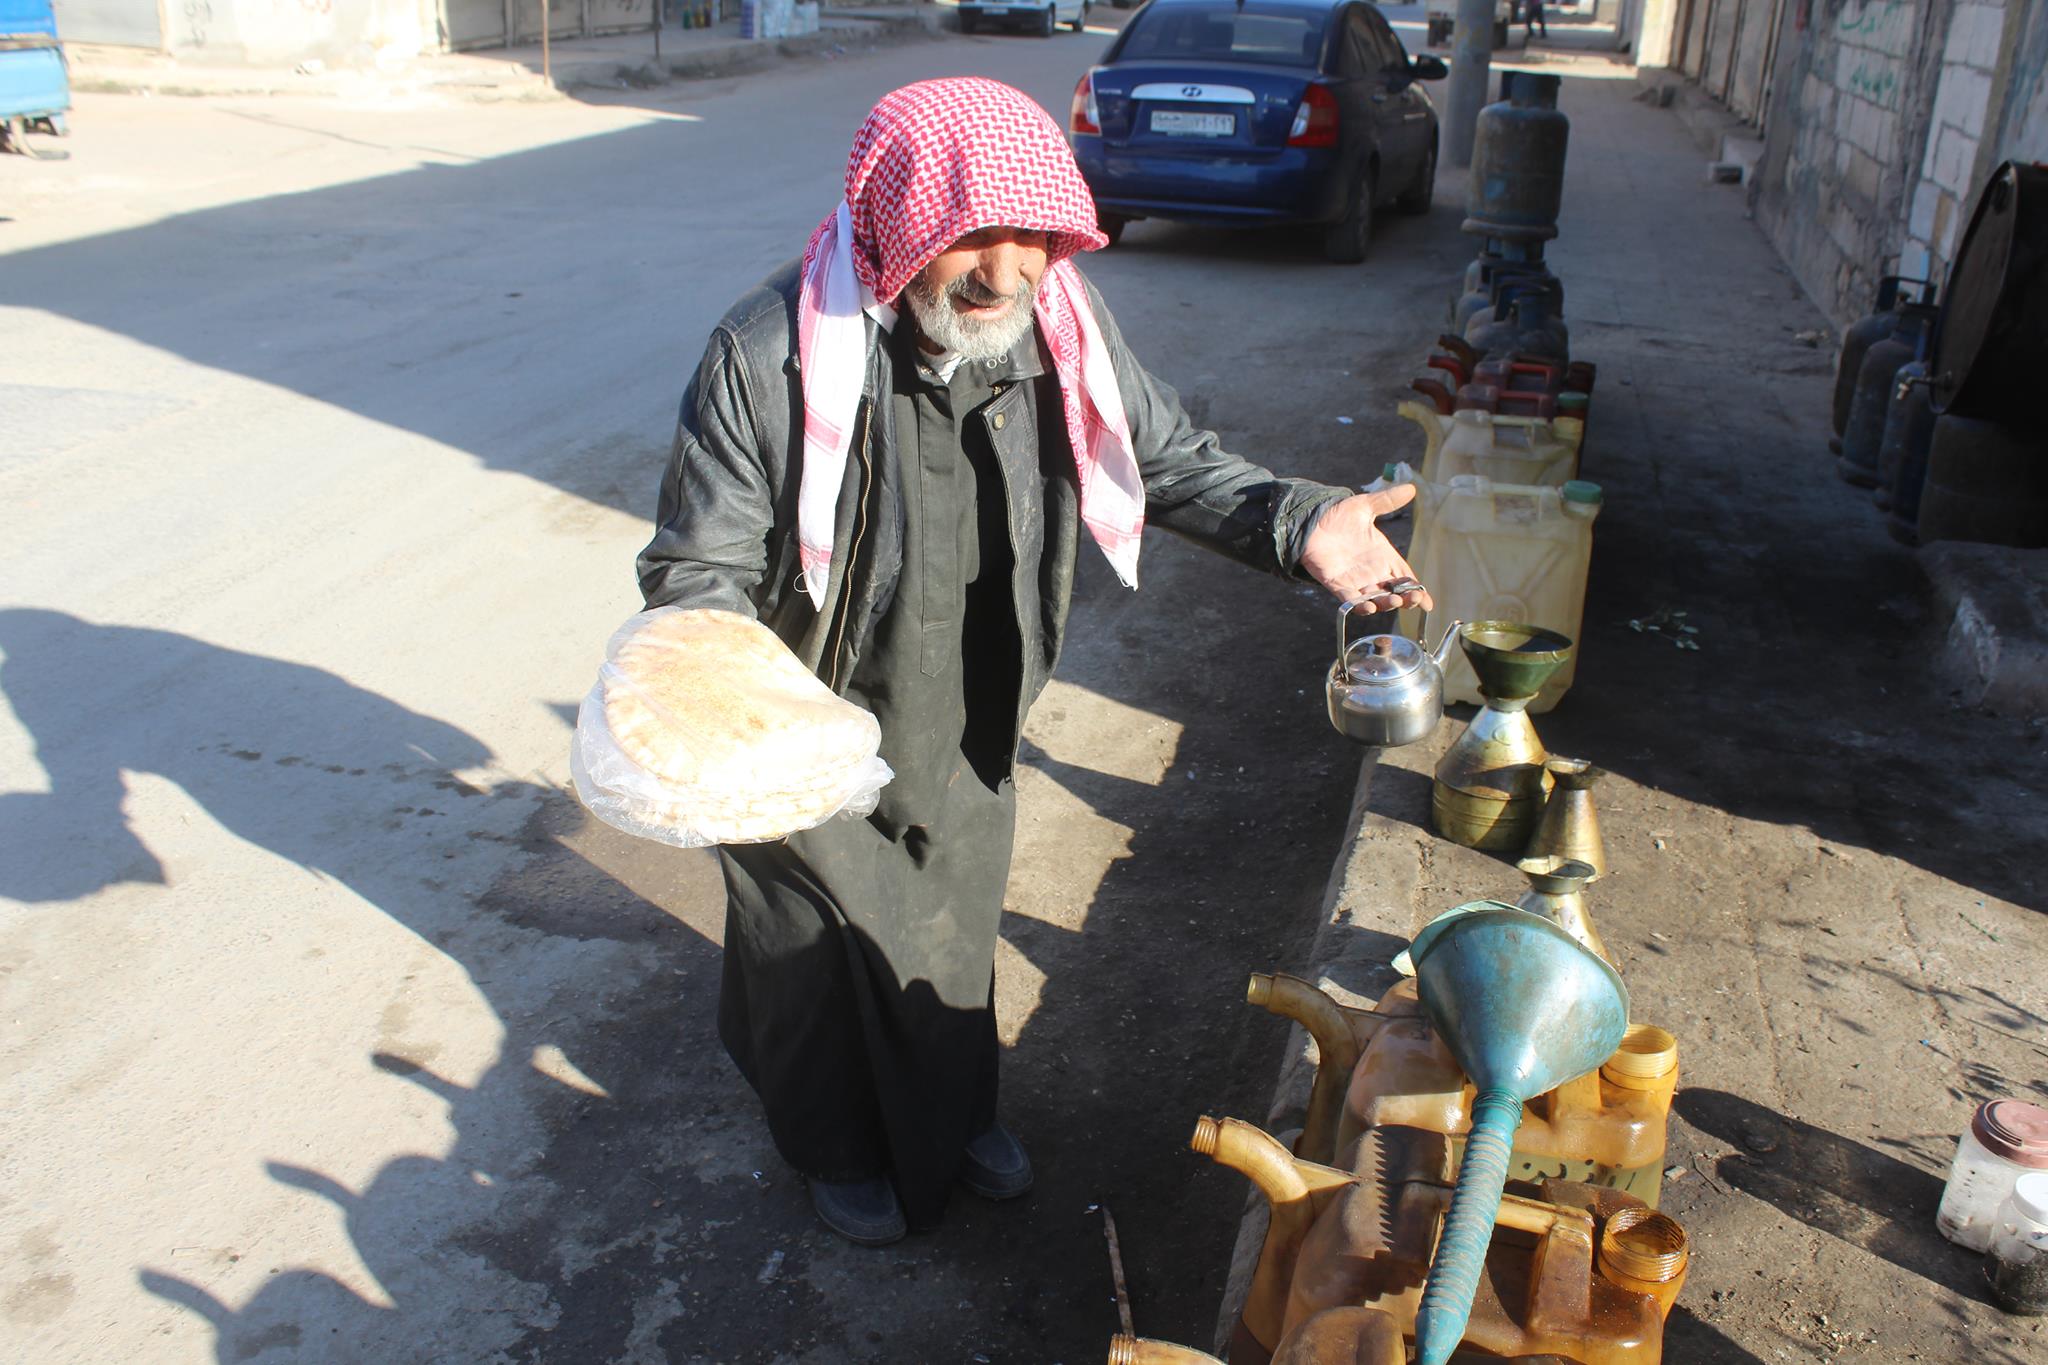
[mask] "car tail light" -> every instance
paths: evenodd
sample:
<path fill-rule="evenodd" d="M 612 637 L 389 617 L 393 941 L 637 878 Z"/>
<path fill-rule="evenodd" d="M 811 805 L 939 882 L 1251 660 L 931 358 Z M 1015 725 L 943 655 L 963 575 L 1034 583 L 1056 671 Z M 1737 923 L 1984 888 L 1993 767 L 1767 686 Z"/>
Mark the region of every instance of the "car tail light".
<path fill-rule="evenodd" d="M 1075 88 L 1070 111 L 1070 132 L 1078 134 L 1097 134 L 1101 132 L 1099 110 L 1092 85 L 1093 72 L 1089 72 L 1082 77 Z"/>
<path fill-rule="evenodd" d="M 1306 87 L 1305 97 L 1297 110 L 1287 143 L 1294 147 L 1335 147 L 1338 141 L 1339 110 L 1336 98 L 1327 87 L 1319 84 L 1311 84 Z"/>

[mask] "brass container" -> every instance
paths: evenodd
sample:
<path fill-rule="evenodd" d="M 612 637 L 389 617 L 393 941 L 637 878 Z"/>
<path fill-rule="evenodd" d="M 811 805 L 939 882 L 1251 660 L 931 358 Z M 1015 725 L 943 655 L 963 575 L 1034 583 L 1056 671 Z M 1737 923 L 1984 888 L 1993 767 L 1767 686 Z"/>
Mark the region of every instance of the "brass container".
<path fill-rule="evenodd" d="M 1432 792 L 1432 824 L 1437 834 L 1459 844 L 1487 851 L 1520 852 L 1528 847 L 1554 780 L 1545 766 L 1548 757 L 1526 709 L 1557 670 L 1571 657 L 1573 642 L 1556 632 L 1514 622 L 1478 621 L 1459 628 L 1459 642 L 1477 677 L 1485 703 L 1438 765 Z"/>
<path fill-rule="evenodd" d="M 1603 771 L 1586 760 L 1552 756 L 1544 764 L 1552 782 L 1551 791 L 1520 865 L 1524 872 L 1557 862 L 1578 861 L 1594 869 L 1588 883 L 1605 875 L 1608 867 L 1591 789 Z"/>
<path fill-rule="evenodd" d="M 1558 858 L 1532 860 L 1524 858 L 1520 869 L 1529 877 L 1530 887 L 1515 904 L 1520 908 L 1546 916 L 1588 949 L 1611 963 L 1612 959 L 1605 947 L 1586 907 L 1584 888 L 1595 872 L 1588 863 Z"/>

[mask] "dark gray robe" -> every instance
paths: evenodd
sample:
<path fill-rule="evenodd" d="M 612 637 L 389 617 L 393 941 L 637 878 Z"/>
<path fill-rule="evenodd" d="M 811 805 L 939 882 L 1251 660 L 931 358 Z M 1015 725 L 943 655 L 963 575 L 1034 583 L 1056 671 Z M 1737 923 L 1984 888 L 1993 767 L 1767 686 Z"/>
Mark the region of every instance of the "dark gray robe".
<path fill-rule="evenodd" d="M 846 693 L 880 720 L 883 757 L 897 774 L 868 820 L 837 819 L 775 845 L 729 846 L 721 852 L 730 897 L 720 1021 L 723 1042 L 761 1098 L 779 1151 L 801 1173 L 834 1182 L 889 1175 L 914 1227 L 937 1222 L 967 1141 L 996 1121 L 998 1050 L 993 1004 L 993 961 L 1013 838 L 1015 798 L 1012 771 L 1023 714 L 1026 652 L 1037 650 L 1043 534 L 1021 544 L 1017 528 L 1042 528 L 1043 517 L 1015 515 L 1014 499 L 1047 497 L 1047 480 L 1074 479 L 1065 440 L 1035 466 L 997 454 L 979 411 L 1000 384 L 1031 381 L 1042 369 L 1029 335 L 1008 361 L 961 365 L 945 384 L 908 353 L 908 326 L 899 329 L 894 406 L 906 492 L 903 576 Z"/>

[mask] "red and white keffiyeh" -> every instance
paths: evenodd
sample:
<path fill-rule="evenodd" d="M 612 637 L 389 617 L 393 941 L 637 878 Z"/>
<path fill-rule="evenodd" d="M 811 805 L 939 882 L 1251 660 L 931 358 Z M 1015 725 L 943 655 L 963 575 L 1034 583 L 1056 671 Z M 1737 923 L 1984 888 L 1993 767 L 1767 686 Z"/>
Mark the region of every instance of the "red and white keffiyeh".
<path fill-rule="evenodd" d="M 1105 246 L 1093 201 L 1058 127 L 1039 105 L 1012 87 L 987 79 L 963 78 L 914 83 L 882 98 L 855 136 L 842 202 L 810 238 L 803 265 L 799 313 L 799 360 L 804 401 L 804 450 L 797 512 L 801 567 L 806 591 L 822 611 L 831 558 L 835 511 L 866 369 L 865 314 L 892 328 L 895 302 L 914 275 L 959 238 L 985 228 L 1003 226 L 1046 232 L 1050 262 L 1038 287 L 1034 314 L 1062 389 L 1067 427 L 1078 468 L 1081 517 L 1123 582 L 1134 588 L 1144 509 L 1143 487 L 1109 351 L 1070 256 Z"/>

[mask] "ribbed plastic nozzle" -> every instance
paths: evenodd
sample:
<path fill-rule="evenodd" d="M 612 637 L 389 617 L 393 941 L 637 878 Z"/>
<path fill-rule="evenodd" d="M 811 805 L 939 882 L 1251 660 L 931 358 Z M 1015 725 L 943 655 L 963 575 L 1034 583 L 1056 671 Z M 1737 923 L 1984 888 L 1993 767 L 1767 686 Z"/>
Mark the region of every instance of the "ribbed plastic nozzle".
<path fill-rule="evenodd" d="M 1200 1155 L 1213 1158 L 1218 1150 L 1221 1130 L 1219 1121 L 1209 1116 L 1200 1116 L 1198 1120 L 1194 1133 L 1190 1140 L 1190 1149 Z"/>
<path fill-rule="evenodd" d="M 1522 1118 L 1522 1101 L 1513 1091 L 1491 1087 L 1477 1096 L 1457 1182 L 1425 1288 L 1416 1323 L 1417 1365 L 1446 1365 L 1463 1337 L 1503 1196 L 1514 1138 Z"/>
<path fill-rule="evenodd" d="M 1253 973 L 1249 979 L 1247 990 L 1247 1002 L 1253 1006 L 1266 1007 L 1271 997 L 1274 980 L 1271 974 Z"/>

